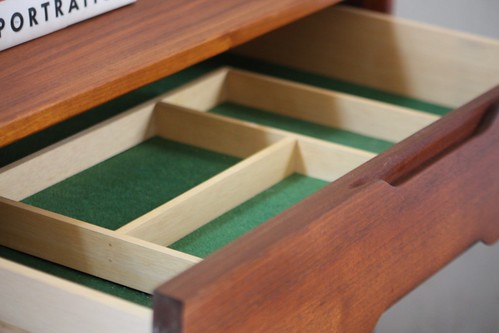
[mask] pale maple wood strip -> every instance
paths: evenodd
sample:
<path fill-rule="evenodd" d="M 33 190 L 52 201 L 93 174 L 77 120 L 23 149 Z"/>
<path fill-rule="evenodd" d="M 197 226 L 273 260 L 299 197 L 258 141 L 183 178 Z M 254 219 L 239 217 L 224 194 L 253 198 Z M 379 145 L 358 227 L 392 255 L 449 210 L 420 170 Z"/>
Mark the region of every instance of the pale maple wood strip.
<path fill-rule="evenodd" d="M 0 293 L 2 297 L 2 310 L 0 314 L 0 319 L 5 325 L 0 322 L 0 331 L 15 332 L 27 332 L 46 333 L 63 332 L 86 333 L 90 332 L 101 333 L 115 332 L 138 333 L 150 332 L 152 313 L 150 309 L 143 307 L 41 272 L 0 258 Z"/>
<path fill-rule="evenodd" d="M 118 230 L 120 232 L 155 243 L 163 245 L 168 245 L 183 237 L 219 216 L 287 177 L 294 171 L 294 154 L 296 141 L 292 139 L 285 139 L 252 156 L 178 197 L 133 221 Z"/>
<path fill-rule="evenodd" d="M 161 101 L 166 103 L 184 107 L 200 111 L 207 111 L 217 105 L 226 100 L 226 78 L 230 68 L 222 68 L 211 73 L 205 75 L 200 78 L 190 82 L 168 93 Z"/>
<path fill-rule="evenodd" d="M 320 12 L 312 16 L 264 36 L 239 48 L 238 52 L 245 55 L 288 66 L 365 85 L 379 89 L 453 107 L 459 106 L 497 84 L 499 76 L 499 41 L 443 29 L 362 10 L 335 7 Z"/>
<path fill-rule="evenodd" d="M 284 136 L 268 130 L 264 127 L 210 114 L 194 111 L 183 107 L 162 103 L 158 103 L 155 116 L 156 134 L 162 137 L 203 148 L 222 153 L 243 158 L 255 153 L 281 140 Z"/>
<path fill-rule="evenodd" d="M 328 181 L 334 180 L 375 156 L 376 154 L 363 150 L 338 144 L 275 128 L 256 124 L 246 121 L 230 118 L 225 116 L 189 110 L 172 106 L 167 106 L 169 111 L 181 112 L 171 114 L 171 118 L 177 118 L 183 115 L 190 117 L 194 116 L 200 122 L 203 118 L 216 120 L 219 128 L 225 123 L 230 124 L 231 128 L 240 133 L 256 131 L 259 137 L 273 138 L 269 141 L 277 140 L 274 138 L 294 138 L 298 143 L 295 158 L 295 172 Z M 247 140 L 251 140 L 251 136 L 247 136 Z M 189 121 L 185 121 L 182 123 L 189 123 Z M 210 148 L 215 148 L 215 146 L 210 146 Z M 202 144 L 201 141 L 196 144 Z M 209 137 L 206 141 L 210 141 Z"/>
<path fill-rule="evenodd" d="M 247 106 L 324 125 L 342 129 L 395 142 L 399 141 L 421 129 L 438 119 L 438 116 L 368 99 L 280 79 L 268 76 L 230 68 L 223 68 L 178 89 L 167 96 L 163 101 L 179 106 L 205 112 L 219 104 L 228 101 Z"/>
<path fill-rule="evenodd" d="M 301 174 L 331 182 L 339 178 L 377 155 L 369 152 L 336 144 L 304 136 L 297 135 L 297 140 L 296 169 L 295 171 Z"/>
<path fill-rule="evenodd" d="M 0 244 L 7 247 L 39 257 L 93 275 L 139 290 L 149 293 L 159 284 L 200 261 L 199 258 L 149 243 L 80 221 L 0 197 Z"/>
<path fill-rule="evenodd" d="M 0 195 L 15 200 L 20 200 L 40 191 L 92 166 L 133 146 L 152 136 L 155 130 L 151 121 L 154 110 L 154 103 L 150 102 L 144 104 L 125 113 L 112 118 L 93 127 L 59 142 L 14 163 L 0 169 Z"/>
<path fill-rule="evenodd" d="M 269 133 L 295 139 L 297 143 L 295 151 L 294 172 L 326 181 L 333 181 L 376 156 L 375 153 L 331 142 L 318 139 L 304 135 L 275 128 L 257 125 L 246 121 L 233 120 L 224 116 L 212 115 L 212 117 L 217 117 L 223 119 L 229 119 L 234 122 L 250 126 L 258 126 Z"/>
<path fill-rule="evenodd" d="M 243 71 L 235 70 L 229 70 L 227 88 L 227 100 L 240 104 L 271 112 L 353 132 L 394 142 L 400 141 L 437 120 L 438 116 L 388 104 L 320 88 Z"/>

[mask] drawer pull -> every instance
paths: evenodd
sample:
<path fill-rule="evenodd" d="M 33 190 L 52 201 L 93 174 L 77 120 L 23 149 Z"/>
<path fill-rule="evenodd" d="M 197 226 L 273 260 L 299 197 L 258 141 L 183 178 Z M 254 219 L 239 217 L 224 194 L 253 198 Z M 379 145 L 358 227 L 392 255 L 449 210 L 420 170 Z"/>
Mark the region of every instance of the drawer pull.
<path fill-rule="evenodd" d="M 398 153 L 386 152 L 392 156 L 389 163 L 379 168 L 387 174 L 379 176 L 394 186 L 395 186 L 413 175 L 423 168 L 461 146 L 476 136 L 484 132 L 488 128 L 492 126 L 491 121 L 496 117 L 497 111 L 497 103 L 494 98 L 499 92 L 499 86 L 480 97 L 476 99 L 444 117 L 439 123 L 435 123 L 420 131 L 417 135 L 417 145 L 412 139 L 410 145 L 401 144 L 396 149 Z M 434 135 L 428 136 L 425 135 L 431 133 Z M 405 146 L 403 150 L 401 146 Z"/>

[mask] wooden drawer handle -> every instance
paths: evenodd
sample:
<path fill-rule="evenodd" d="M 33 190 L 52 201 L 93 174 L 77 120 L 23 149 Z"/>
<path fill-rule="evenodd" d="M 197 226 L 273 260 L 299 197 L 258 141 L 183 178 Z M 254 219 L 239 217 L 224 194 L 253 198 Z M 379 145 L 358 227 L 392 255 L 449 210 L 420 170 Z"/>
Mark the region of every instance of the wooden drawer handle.
<path fill-rule="evenodd" d="M 477 241 L 493 244 L 499 237 L 499 168 L 499 121 L 498 116 L 499 86 L 402 142 L 290 209 L 161 286 L 155 291 L 154 308 L 154 332 L 370 332 L 383 312 L 391 305 Z"/>

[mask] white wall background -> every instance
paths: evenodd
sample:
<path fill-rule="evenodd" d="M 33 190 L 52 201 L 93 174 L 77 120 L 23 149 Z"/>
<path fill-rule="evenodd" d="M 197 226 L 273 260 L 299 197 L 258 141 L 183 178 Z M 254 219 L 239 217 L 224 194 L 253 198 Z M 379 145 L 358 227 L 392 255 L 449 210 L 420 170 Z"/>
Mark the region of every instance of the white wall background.
<path fill-rule="evenodd" d="M 499 333 L 499 244 L 489 247 L 478 244 L 387 311 L 380 321 L 375 333 Z M 499 40 L 499 0 L 395 0 L 394 15 L 419 21 L 494 38 Z"/>
<path fill-rule="evenodd" d="M 379 322 L 375 333 L 499 333 L 499 245 L 497 244 L 492 247 L 488 247 L 479 243 L 415 290 L 386 312 Z"/>
<path fill-rule="evenodd" d="M 394 15 L 402 17 L 439 25 L 457 30 L 464 31 L 489 37 L 499 39 L 499 0 L 394 0 Z"/>

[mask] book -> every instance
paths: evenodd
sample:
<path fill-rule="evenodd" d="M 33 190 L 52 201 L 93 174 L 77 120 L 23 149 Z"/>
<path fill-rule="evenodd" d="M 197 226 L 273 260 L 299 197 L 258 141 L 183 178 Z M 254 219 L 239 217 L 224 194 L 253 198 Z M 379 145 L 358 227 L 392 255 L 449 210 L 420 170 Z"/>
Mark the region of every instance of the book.
<path fill-rule="evenodd" d="M 137 0 L 0 0 L 0 51 L 64 28 L 68 26 L 134 2 Z"/>

